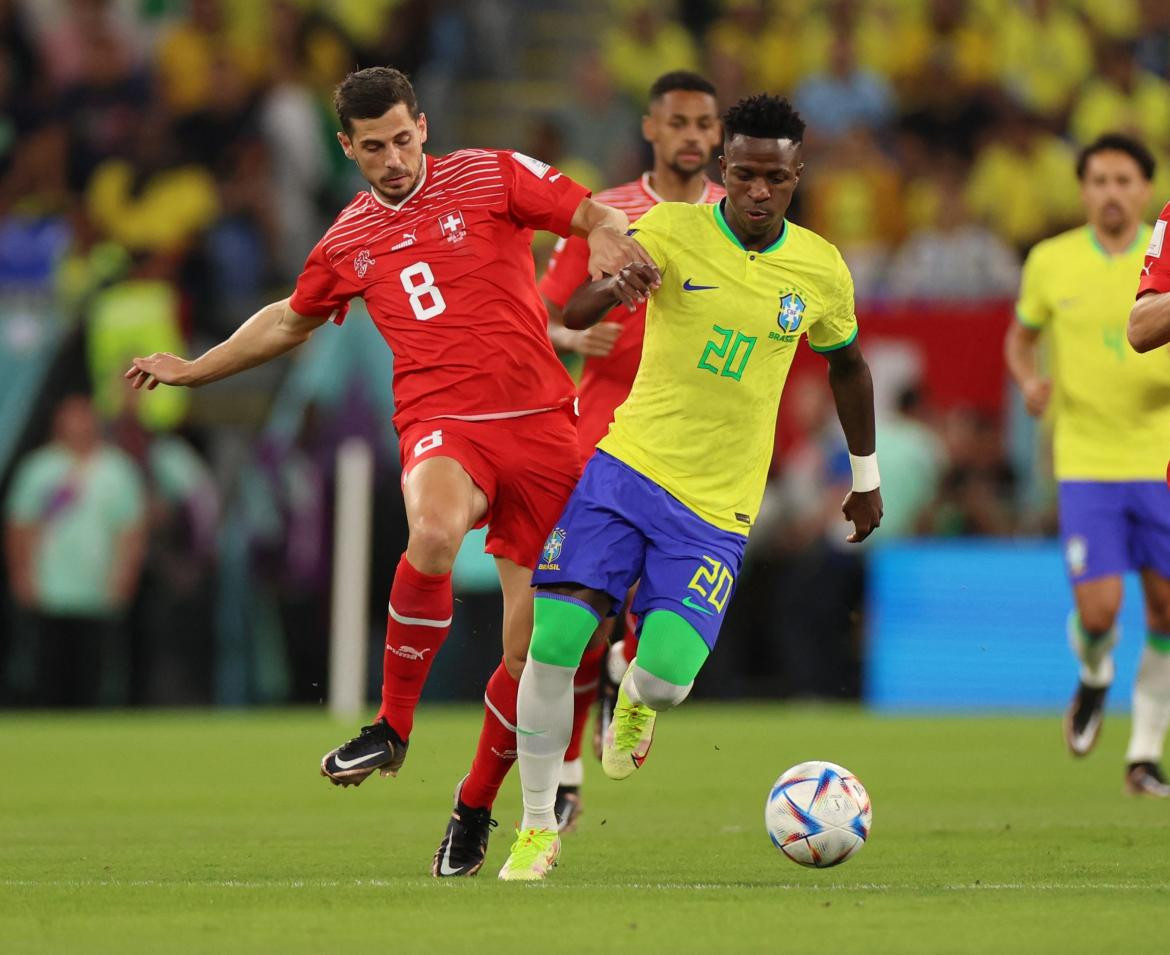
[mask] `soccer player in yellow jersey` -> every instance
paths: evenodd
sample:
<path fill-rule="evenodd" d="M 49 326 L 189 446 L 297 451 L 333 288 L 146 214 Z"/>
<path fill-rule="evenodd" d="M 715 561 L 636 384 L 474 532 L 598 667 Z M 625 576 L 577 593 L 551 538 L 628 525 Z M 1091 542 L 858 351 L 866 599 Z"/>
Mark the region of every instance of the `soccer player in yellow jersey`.
<path fill-rule="evenodd" d="M 1126 327 L 1135 285 L 1152 232 L 1140 217 L 1150 197 L 1154 161 L 1145 146 L 1127 136 L 1110 133 L 1083 149 L 1076 167 L 1089 224 L 1036 244 L 1025 263 L 1015 321 L 1006 338 L 1006 360 L 1031 415 L 1040 416 L 1051 408 L 1055 475 L 1058 481 L 1061 537 L 1076 604 L 1067 623 L 1069 643 L 1080 663 L 1080 683 L 1064 719 L 1065 740 L 1073 756 L 1085 756 L 1094 746 L 1102 723 L 1106 693 L 1115 675 L 1111 652 L 1118 639 L 1117 621 L 1126 570 L 1140 572 L 1145 599 L 1148 634 L 1133 695 L 1133 725 L 1126 758 L 1125 787 L 1131 793 L 1170 796 L 1159 765 L 1170 714 L 1170 491 L 1163 480 L 1170 437 L 1170 362 L 1165 354 L 1138 355 L 1126 345 Z M 1043 335 L 1051 344 L 1051 380 L 1041 374 L 1036 350 Z"/>
<path fill-rule="evenodd" d="M 547 541 L 532 582 L 537 586 L 534 633 L 518 696 L 517 741 L 525 809 L 521 830 L 499 877 L 508 880 L 541 880 L 560 854 L 553 800 L 572 719 L 572 676 L 601 617 L 618 611 L 632 582 L 641 578 L 633 609 L 641 621 L 638 652 L 622 680 L 603 751 L 603 768 L 611 778 L 625 778 L 641 765 L 650 747 L 656 713 L 681 703 L 714 645 L 738 575 L 748 533 L 757 516 L 772 452 L 781 389 L 802 335 L 829 360 L 829 379 L 854 466 L 854 484 L 842 511 L 855 528 L 847 540 L 861 542 L 879 524 L 882 508 L 876 460 L 872 382 L 858 343 L 851 276 L 835 246 L 784 218 L 800 175 L 803 123 L 785 99 L 761 95 L 741 101 L 725 113 L 722 173 L 728 197 L 714 205 L 663 202 L 644 214 L 631 231 L 657 266 L 634 264 L 576 291 L 563 310 L 566 327 L 586 327 L 619 303 L 630 307 L 649 297 L 642 359 L 633 386 Z"/>

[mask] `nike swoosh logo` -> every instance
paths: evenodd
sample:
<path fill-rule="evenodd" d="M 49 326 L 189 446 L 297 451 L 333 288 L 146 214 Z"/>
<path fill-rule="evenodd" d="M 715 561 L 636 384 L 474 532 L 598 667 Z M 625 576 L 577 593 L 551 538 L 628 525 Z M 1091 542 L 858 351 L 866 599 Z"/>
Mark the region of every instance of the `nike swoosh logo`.
<path fill-rule="evenodd" d="M 338 769 L 348 769 L 382 755 L 378 752 L 373 752 L 351 760 L 345 760 L 338 756 L 334 757 L 336 765 Z"/>
<path fill-rule="evenodd" d="M 695 611 L 705 615 L 712 615 L 713 612 L 695 603 L 688 595 L 682 601 L 683 605 Z"/>
<path fill-rule="evenodd" d="M 683 284 L 683 290 L 688 291 L 709 290 L 718 288 L 718 286 L 696 285 L 692 283 L 692 279 L 688 278 Z"/>
<path fill-rule="evenodd" d="M 531 731 L 524 729 L 517 725 L 515 729 L 516 735 L 530 736 L 544 735 L 545 731 Z"/>
<path fill-rule="evenodd" d="M 445 876 L 449 876 L 458 874 L 458 870 L 450 865 L 450 860 L 451 842 L 448 841 L 447 847 L 443 856 L 441 856 L 439 870 L 441 875 Z"/>
<path fill-rule="evenodd" d="M 550 184 L 554 182 L 562 176 L 562 173 L 559 172 L 552 176 L 548 180 Z"/>

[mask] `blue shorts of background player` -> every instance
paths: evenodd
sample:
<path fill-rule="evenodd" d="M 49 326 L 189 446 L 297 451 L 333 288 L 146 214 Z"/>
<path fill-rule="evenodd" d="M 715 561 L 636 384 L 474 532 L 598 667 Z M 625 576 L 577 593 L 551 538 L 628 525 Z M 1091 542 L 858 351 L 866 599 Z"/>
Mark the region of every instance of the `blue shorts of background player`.
<path fill-rule="evenodd" d="M 1170 577 L 1170 487 L 1159 480 L 1115 482 L 1091 481 L 1062 481 L 1059 485 L 1060 528 L 1067 572 L 1073 584 L 1148 568 L 1165 577 Z"/>
<path fill-rule="evenodd" d="M 601 450 L 594 453 L 546 544 L 533 577 L 533 585 L 542 587 L 571 583 L 606 593 L 612 600 L 611 615 L 619 611 L 630 586 L 641 579 L 632 609 L 642 622 L 652 610 L 671 610 L 693 626 L 709 649 L 714 648 L 742 563 L 747 536 L 724 530 L 706 522 L 653 481 Z"/>

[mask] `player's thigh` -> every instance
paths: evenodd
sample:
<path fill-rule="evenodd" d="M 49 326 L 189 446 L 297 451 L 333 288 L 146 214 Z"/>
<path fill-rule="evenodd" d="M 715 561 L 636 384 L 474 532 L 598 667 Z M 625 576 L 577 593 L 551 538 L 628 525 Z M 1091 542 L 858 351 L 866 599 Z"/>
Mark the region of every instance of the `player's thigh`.
<path fill-rule="evenodd" d="M 654 610 L 669 610 L 681 617 L 698 632 L 710 650 L 714 647 L 741 569 L 746 537 L 713 527 L 695 516 L 682 515 L 668 534 L 656 527 L 648 543 L 643 573 L 632 607 L 632 612 L 643 619 Z"/>
<path fill-rule="evenodd" d="M 402 488 L 410 535 L 407 555 L 419 570 L 427 571 L 415 561 L 416 555 L 431 560 L 453 560 L 464 535 L 473 527 L 481 525 L 488 513 L 495 483 L 488 463 L 474 441 L 453 428 L 431 426 L 433 421 L 407 429 L 402 436 L 403 472 Z"/>
<path fill-rule="evenodd" d="M 1124 486 L 1113 482 L 1063 481 L 1059 484 L 1059 511 L 1061 536 L 1067 572 L 1074 589 L 1080 592 L 1081 585 L 1106 577 L 1119 576 L 1131 568 L 1128 521 L 1126 514 L 1127 501 Z M 1108 587 L 1086 589 L 1086 600 L 1101 597 Z"/>
<path fill-rule="evenodd" d="M 619 612 L 629 588 L 641 573 L 646 544 L 645 536 L 628 513 L 632 501 L 636 512 L 639 489 L 631 485 L 627 474 L 605 455 L 594 455 L 551 531 L 539 556 L 532 582 L 540 588 L 573 593 L 583 590 L 590 592 L 580 596 L 603 616 L 611 616 Z M 594 601 L 593 596 L 605 595 L 605 599 Z"/>

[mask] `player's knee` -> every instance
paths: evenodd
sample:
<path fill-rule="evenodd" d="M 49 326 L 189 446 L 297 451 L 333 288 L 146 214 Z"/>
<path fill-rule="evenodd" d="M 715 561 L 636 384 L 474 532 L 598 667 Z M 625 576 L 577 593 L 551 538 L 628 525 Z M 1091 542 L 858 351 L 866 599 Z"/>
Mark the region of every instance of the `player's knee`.
<path fill-rule="evenodd" d="M 1079 608 L 1080 621 L 1085 632 L 1092 636 L 1097 637 L 1105 634 L 1113 628 L 1120 608 L 1107 601 L 1100 601 Z"/>
<path fill-rule="evenodd" d="M 503 657 L 503 663 L 507 671 L 514 679 L 519 680 L 523 672 L 527 655 L 527 651 L 522 654 L 516 651 L 505 650 Z"/>
<path fill-rule="evenodd" d="M 421 515 L 411 521 L 408 544 L 408 559 L 421 573 L 440 574 L 449 572 L 467 529 L 448 517 Z"/>

